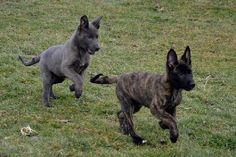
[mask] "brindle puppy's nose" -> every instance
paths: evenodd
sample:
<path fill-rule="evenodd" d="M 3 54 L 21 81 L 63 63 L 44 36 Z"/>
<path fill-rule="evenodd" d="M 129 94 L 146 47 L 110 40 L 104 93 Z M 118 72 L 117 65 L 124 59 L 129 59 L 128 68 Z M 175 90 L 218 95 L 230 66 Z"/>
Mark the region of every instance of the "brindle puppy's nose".
<path fill-rule="evenodd" d="M 191 83 L 189 84 L 192 89 L 195 87 L 195 82 L 191 81 L 193 82 L 189 82 Z"/>

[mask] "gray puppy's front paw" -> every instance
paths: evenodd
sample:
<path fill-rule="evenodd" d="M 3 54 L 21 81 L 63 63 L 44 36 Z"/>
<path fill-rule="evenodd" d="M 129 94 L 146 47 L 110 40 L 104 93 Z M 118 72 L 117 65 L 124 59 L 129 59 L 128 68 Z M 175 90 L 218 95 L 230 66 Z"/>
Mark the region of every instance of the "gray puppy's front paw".
<path fill-rule="evenodd" d="M 71 92 L 74 91 L 75 91 L 75 84 L 73 84 L 69 86 L 69 88 Z"/>
<path fill-rule="evenodd" d="M 82 94 L 82 90 L 75 90 L 75 96 L 78 100 L 80 98 Z"/>

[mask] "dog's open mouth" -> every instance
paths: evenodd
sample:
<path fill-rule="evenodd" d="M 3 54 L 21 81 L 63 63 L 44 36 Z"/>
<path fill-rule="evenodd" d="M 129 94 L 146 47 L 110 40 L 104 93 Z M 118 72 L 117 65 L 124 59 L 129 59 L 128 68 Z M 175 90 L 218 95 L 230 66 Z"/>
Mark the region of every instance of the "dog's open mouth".
<path fill-rule="evenodd" d="M 87 51 L 87 52 L 92 55 L 96 52 L 94 51 L 93 51 L 88 48 Z"/>

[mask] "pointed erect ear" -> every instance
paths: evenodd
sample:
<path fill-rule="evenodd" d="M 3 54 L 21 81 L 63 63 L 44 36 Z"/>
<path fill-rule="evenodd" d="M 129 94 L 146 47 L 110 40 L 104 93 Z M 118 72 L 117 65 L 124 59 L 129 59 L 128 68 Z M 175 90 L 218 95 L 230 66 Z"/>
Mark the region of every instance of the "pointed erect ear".
<path fill-rule="evenodd" d="M 88 17 L 85 15 L 83 15 L 80 19 L 80 27 L 79 25 L 80 29 L 88 29 L 89 25 Z"/>
<path fill-rule="evenodd" d="M 181 58 L 181 60 L 185 62 L 187 65 L 191 65 L 191 54 L 189 46 L 187 46 L 184 53 Z"/>
<path fill-rule="evenodd" d="M 98 30 L 100 27 L 100 22 L 102 18 L 102 16 L 100 16 L 98 17 L 92 21 L 92 23 Z"/>
<path fill-rule="evenodd" d="M 178 60 L 176 52 L 175 53 L 174 49 L 170 49 L 167 56 L 167 67 L 170 68 L 174 68 L 174 65 L 175 67 L 178 63 Z"/>

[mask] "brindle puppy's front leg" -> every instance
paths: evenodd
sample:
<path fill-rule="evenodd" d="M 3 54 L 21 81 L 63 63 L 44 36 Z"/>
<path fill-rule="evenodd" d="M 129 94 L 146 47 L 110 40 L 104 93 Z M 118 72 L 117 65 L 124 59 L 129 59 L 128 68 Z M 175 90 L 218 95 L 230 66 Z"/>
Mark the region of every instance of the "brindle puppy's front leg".
<path fill-rule="evenodd" d="M 176 107 L 172 107 L 174 108 L 170 108 L 166 109 L 166 113 L 167 112 L 173 116 L 175 119 L 176 117 Z M 166 125 L 161 121 L 160 120 L 159 125 L 162 129 L 169 129 L 167 125 Z"/>
<path fill-rule="evenodd" d="M 63 69 L 64 75 L 68 78 L 73 81 L 75 85 L 74 84 L 74 89 L 76 98 L 80 98 L 80 97 L 82 94 L 83 82 L 83 78 L 71 68 L 69 67 L 71 66 L 65 66 Z"/>
<path fill-rule="evenodd" d="M 159 107 L 157 106 L 159 105 L 153 104 L 150 106 L 150 110 L 153 115 L 161 120 L 163 124 L 167 126 L 169 128 L 170 132 L 170 139 L 172 143 L 176 143 L 176 142 L 178 138 L 178 130 L 176 122 L 175 117 L 174 117 L 163 109 Z"/>

